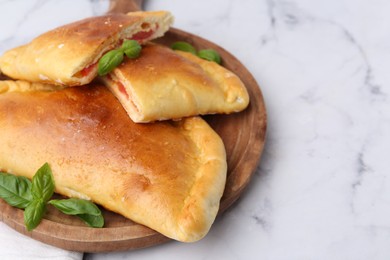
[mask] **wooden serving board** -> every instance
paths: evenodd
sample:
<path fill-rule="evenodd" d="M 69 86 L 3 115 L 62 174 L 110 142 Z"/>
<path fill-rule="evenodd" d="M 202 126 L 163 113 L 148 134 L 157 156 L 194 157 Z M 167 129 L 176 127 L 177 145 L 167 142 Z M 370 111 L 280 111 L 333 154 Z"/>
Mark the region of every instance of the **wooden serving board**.
<path fill-rule="evenodd" d="M 221 201 L 219 216 L 236 201 L 250 181 L 259 161 L 264 145 L 266 130 L 266 110 L 262 94 L 258 85 L 251 74 L 236 58 L 221 47 L 195 35 L 173 28 L 163 37 L 157 41 L 162 44 L 169 45 L 176 41 L 185 41 L 190 43 L 198 49 L 213 48 L 220 53 L 223 61 L 222 65 L 234 72 L 241 78 L 248 90 L 250 97 L 250 105 L 244 112 L 228 115 L 213 115 L 204 117 L 211 126 L 222 138 L 226 147 L 228 167 L 228 176 L 225 191 Z M 0 220 L 19 232 L 32 238 L 54 246 L 73 251 L 88 252 L 105 252 L 136 249 L 153 246 L 170 240 L 170 239 L 146 227 L 133 222 L 115 213 L 102 209 L 105 220 L 105 227 L 100 229 L 89 228 L 76 217 L 64 215 L 50 206 L 44 218 L 38 227 L 31 232 L 26 230 L 23 220 L 23 211 L 10 206 L 0 199 Z M 110 12 L 126 11 L 137 9 L 142 1 L 112 1 Z"/>

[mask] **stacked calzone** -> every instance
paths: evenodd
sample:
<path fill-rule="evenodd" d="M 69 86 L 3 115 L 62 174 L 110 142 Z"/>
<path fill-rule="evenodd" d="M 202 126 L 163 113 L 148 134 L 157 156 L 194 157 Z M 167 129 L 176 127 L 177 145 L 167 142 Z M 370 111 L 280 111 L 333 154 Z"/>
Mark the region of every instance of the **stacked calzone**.
<path fill-rule="evenodd" d="M 127 14 L 113 14 L 102 16 L 89 18 L 60 27 L 43 34 L 33 40 L 27 44 L 7 51 L 0 59 L 0 70 L 9 77 L 16 79 L 21 79 L 33 82 L 39 82 L 71 86 L 83 85 L 92 81 L 97 76 L 97 62 L 105 53 L 120 46 L 124 39 L 132 39 L 143 42 L 162 36 L 169 28 L 173 21 L 173 17 L 169 12 L 161 11 L 156 11 L 152 12 L 134 12 Z"/>
<path fill-rule="evenodd" d="M 52 169 L 57 192 L 63 195 L 91 200 L 134 221 L 147 226 L 173 239 L 188 242 L 199 240 L 207 233 L 216 217 L 225 185 L 227 169 L 225 149 L 222 140 L 199 115 L 221 113 L 225 114 L 242 111 L 248 106 L 249 96 L 241 80 L 232 72 L 214 62 L 203 60 L 192 54 L 173 50 L 149 41 L 164 34 L 172 23 L 173 17 L 168 11 L 138 12 L 126 14 L 114 14 L 90 18 L 60 27 L 39 36 L 27 44 L 7 51 L 0 58 L 0 69 L 10 80 L 0 80 L 0 170 L 30 178 L 41 165 L 48 162 Z M 120 46 L 125 39 L 134 39 L 143 45 L 139 57 L 132 59 L 127 58 L 109 74 L 103 77 L 97 77 L 97 63 L 105 53 Z"/>

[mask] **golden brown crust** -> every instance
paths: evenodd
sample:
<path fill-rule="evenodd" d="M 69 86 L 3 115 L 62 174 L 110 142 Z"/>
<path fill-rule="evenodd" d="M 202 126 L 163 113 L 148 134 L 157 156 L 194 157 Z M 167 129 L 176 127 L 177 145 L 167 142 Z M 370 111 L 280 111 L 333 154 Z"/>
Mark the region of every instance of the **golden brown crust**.
<path fill-rule="evenodd" d="M 38 82 L 72 86 L 86 84 L 93 80 L 96 75 L 96 68 L 92 73 L 87 76 L 80 75 L 80 71 L 86 67 L 97 62 L 101 55 L 108 50 L 116 47 L 121 39 L 131 38 L 136 32 L 152 30 L 154 31 L 153 35 L 144 40 L 148 40 L 162 36 L 172 23 L 174 19 L 169 12 L 161 11 L 153 12 L 136 12 L 127 14 L 112 14 L 84 19 L 76 22 L 65 25 L 45 33 L 37 37 L 28 44 L 14 48 L 6 52 L 0 59 L 0 68 L 3 73 L 15 79 L 27 80 L 33 82 Z"/>
<path fill-rule="evenodd" d="M 189 53 L 176 52 L 164 46 L 149 43 L 144 46 L 138 59 L 128 59 L 114 70 L 109 76 L 102 79 L 120 101 L 134 122 L 146 122 L 178 118 L 189 116 L 208 114 L 237 112 L 246 108 L 249 102 L 249 98 L 246 88 L 237 76 L 223 67 L 213 62 L 203 60 Z M 126 90 L 125 95 L 114 81 L 122 83 Z"/>
<path fill-rule="evenodd" d="M 25 81 L 0 80 L 0 95 L 1 93 L 10 92 L 24 92 L 45 91 L 54 91 L 59 90 L 65 88 L 62 86 L 58 86 L 46 84 L 37 83 L 33 83 Z"/>
<path fill-rule="evenodd" d="M 206 234 L 215 218 L 224 187 L 226 175 L 226 157 L 223 143 L 217 134 L 201 118 L 195 117 L 176 122 L 168 121 L 149 124 L 136 124 L 131 121 L 116 98 L 102 85 L 88 85 L 76 88 L 67 88 L 57 91 L 43 91 L 5 92 L 0 95 L 0 160 L 0 169 L 31 178 L 34 173 L 44 162 L 48 162 L 52 168 L 55 180 L 57 192 L 69 196 L 91 199 L 109 209 L 156 230 L 171 238 L 188 242 L 198 240 Z"/>

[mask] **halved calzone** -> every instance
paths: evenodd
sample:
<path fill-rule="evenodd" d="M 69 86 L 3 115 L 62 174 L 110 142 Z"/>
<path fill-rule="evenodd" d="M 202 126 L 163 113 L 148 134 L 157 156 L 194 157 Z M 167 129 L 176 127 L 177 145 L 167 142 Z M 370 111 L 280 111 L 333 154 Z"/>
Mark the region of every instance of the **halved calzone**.
<path fill-rule="evenodd" d="M 120 46 L 124 39 L 134 39 L 141 43 L 162 36 L 169 28 L 173 21 L 173 17 L 169 12 L 163 11 L 156 11 L 152 12 L 134 12 L 127 14 L 112 14 L 89 18 L 60 27 L 43 34 L 39 36 L 27 44 L 7 51 L 0 59 L 0 69 L 3 73 L 12 78 L 25 80 L 33 82 L 40 82 L 61 85 L 73 86 L 86 84 L 92 81 L 97 74 L 97 63 L 104 53 Z"/>
<path fill-rule="evenodd" d="M 134 122 L 147 122 L 159 120 L 174 119 L 188 116 L 221 113 L 226 114 L 243 110 L 248 106 L 249 98 L 246 88 L 240 79 L 232 72 L 214 62 L 203 60 L 190 53 L 174 51 L 167 47 L 160 45 L 149 43 L 144 46 L 139 57 L 135 59 L 128 59 L 106 76 L 102 78 L 105 83 L 120 101 Z"/>
<path fill-rule="evenodd" d="M 147 226 L 173 239 L 188 242 L 199 240 L 207 233 L 217 214 L 226 179 L 226 158 L 224 146 L 220 138 L 202 118 L 196 117 L 184 119 L 176 122 L 168 121 L 146 124 L 137 124 L 132 122 L 116 98 L 103 85 L 90 85 L 53 91 L 41 91 L 47 87 L 31 85 L 30 89 L 24 85 L 21 93 L 14 85 L 12 92 L 4 91 L 0 96 L 0 170 L 31 178 L 36 170 L 47 161 L 52 168 L 57 192 L 66 196 L 90 199 L 106 208 Z M 2 81 L 0 87 L 7 90 L 7 86 L 20 83 Z"/>

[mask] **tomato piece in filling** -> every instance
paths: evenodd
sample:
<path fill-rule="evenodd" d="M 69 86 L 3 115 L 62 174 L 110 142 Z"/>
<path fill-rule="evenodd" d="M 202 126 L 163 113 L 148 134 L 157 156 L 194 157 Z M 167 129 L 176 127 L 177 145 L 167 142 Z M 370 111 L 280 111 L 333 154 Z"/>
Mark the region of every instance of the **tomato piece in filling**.
<path fill-rule="evenodd" d="M 97 64 L 98 63 L 93 63 L 95 64 L 92 64 L 86 67 L 82 70 L 81 69 L 80 74 L 83 76 L 81 77 L 85 77 L 89 75 L 94 69 Z"/>
<path fill-rule="evenodd" d="M 129 96 L 124 86 L 121 82 L 116 82 L 117 85 L 120 92 L 125 95 L 128 100 L 129 98 Z"/>
<path fill-rule="evenodd" d="M 150 37 L 154 32 L 153 30 L 148 30 L 150 31 L 141 31 L 135 34 L 131 37 L 132 40 L 141 41 L 146 39 Z"/>
<path fill-rule="evenodd" d="M 133 40 L 140 42 L 146 39 L 151 37 L 153 35 L 154 31 L 155 30 L 151 29 L 147 31 L 141 31 L 133 35 L 130 39 Z M 80 73 L 82 77 L 86 77 L 87 76 L 94 70 L 95 66 L 97 66 L 97 62 L 95 63 L 90 65 L 81 70 Z M 128 95 L 123 85 L 118 88 L 122 91 L 121 92 L 125 93 L 128 98 Z M 124 40 L 122 39 L 118 42 L 118 46 L 121 46 Z M 158 29 L 158 24 L 157 27 Z M 123 87 L 123 92 L 122 90 Z"/>

